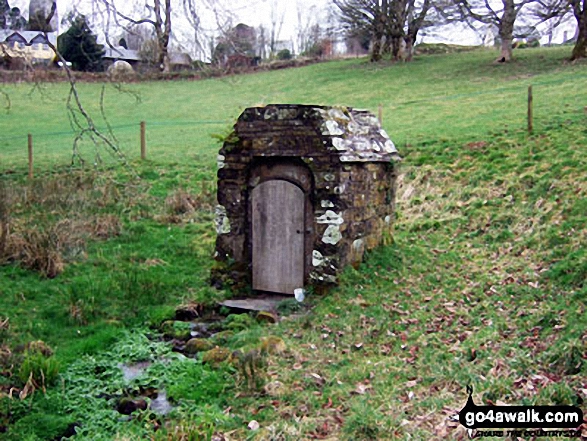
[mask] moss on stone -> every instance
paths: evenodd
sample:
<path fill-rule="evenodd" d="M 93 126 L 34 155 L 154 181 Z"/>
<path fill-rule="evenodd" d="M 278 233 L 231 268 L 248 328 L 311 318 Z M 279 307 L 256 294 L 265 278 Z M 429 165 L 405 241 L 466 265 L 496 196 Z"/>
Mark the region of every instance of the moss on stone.
<path fill-rule="evenodd" d="M 159 328 L 160 332 L 164 335 L 165 338 L 171 339 L 175 339 L 184 341 L 189 340 L 191 336 L 191 332 L 189 323 L 179 321 L 170 320 L 163 322 Z"/>
<path fill-rule="evenodd" d="M 228 360 L 231 355 L 231 351 L 223 347 L 217 346 L 203 353 L 202 360 L 203 364 L 208 364 L 212 366 L 217 366 L 221 363 Z"/>
<path fill-rule="evenodd" d="M 209 340 L 200 338 L 191 338 L 186 344 L 184 350 L 185 353 L 191 355 L 201 352 L 209 351 L 213 348 L 213 344 Z"/>
<path fill-rule="evenodd" d="M 229 330 L 225 330 L 217 333 L 212 336 L 211 339 L 215 344 L 226 344 L 235 334 L 233 331 Z"/>
<path fill-rule="evenodd" d="M 281 354 L 285 352 L 287 347 L 284 341 L 280 338 L 276 336 L 268 336 L 261 339 L 261 347 L 263 351 L 269 354 Z"/>
<path fill-rule="evenodd" d="M 263 323 L 263 322 L 268 323 L 277 323 L 278 319 L 278 318 L 277 314 L 267 311 L 262 311 L 258 312 L 256 317 L 257 321 Z"/>

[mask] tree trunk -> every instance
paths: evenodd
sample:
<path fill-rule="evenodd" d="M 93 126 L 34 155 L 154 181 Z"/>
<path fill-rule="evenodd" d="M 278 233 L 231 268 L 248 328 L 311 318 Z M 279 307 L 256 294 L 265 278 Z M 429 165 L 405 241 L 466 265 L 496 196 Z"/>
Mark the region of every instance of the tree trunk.
<path fill-rule="evenodd" d="M 401 37 L 394 36 L 391 40 L 392 42 L 392 57 L 394 61 L 399 61 L 401 58 Z"/>
<path fill-rule="evenodd" d="M 384 55 L 388 55 L 391 54 L 391 40 L 389 36 L 386 36 L 385 39 L 382 50 L 382 54 Z"/>
<path fill-rule="evenodd" d="M 171 70 L 171 63 L 169 55 L 166 51 L 165 53 L 162 62 L 162 67 L 163 65 L 162 71 L 165 73 L 169 73 Z"/>
<path fill-rule="evenodd" d="M 572 52 L 571 60 L 573 61 L 582 58 L 587 58 L 587 26 L 584 25 L 580 31 L 579 35 Z"/>
<path fill-rule="evenodd" d="M 501 51 L 500 56 L 497 61 L 502 62 L 511 62 L 512 56 L 513 30 L 516 17 L 516 12 L 514 0 L 502 0 L 504 5 L 504 11 L 499 24 L 499 36 L 501 40 Z"/>
<path fill-rule="evenodd" d="M 405 48 L 405 61 L 408 62 L 412 61 L 414 52 L 414 39 L 409 35 L 407 35 L 404 39 L 406 47 Z"/>
<path fill-rule="evenodd" d="M 382 42 L 384 35 L 384 27 L 385 23 L 383 14 L 381 10 L 378 10 L 373 25 L 373 42 L 372 47 L 371 62 L 377 62 L 381 60 L 382 56 Z"/>
<path fill-rule="evenodd" d="M 573 0 L 572 4 L 574 13 L 577 20 L 577 25 L 578 33 L 576 42 L 572 53 L 571 60 L 573 61 L 582 58 L 587 58 L 587 0 L 583 0 L 582 10 L 580 0 Z"/>
<path fill-rule="evenodd" d="M 170 72 L 170 61 L 168 52 L 168 48 L 171 32 L 171 0 L 164 0 L 164 5 L 160 4 L 162 0 L 154 0 L 155 23 L 154 23 L 158 46 L 159 58 L 159 66 L 162 72 Z"/>
<path fill-rule="evenodd" d="M 501 48 L 500 55 L 497 61 L 500 62 L 507 62 L 511 61 L 512 57 L 512 41 L 513 39 L 511 37 L 507 38 L 502 37 L 501 40 Z"/>
<path fill-rule="evenodd" d="M 375 35 L 372 42 L 371 55 L 370 61 L 373 62 L 378 62 L 380 61 L 382 57 L 381 52 L 381 37 Z"/>

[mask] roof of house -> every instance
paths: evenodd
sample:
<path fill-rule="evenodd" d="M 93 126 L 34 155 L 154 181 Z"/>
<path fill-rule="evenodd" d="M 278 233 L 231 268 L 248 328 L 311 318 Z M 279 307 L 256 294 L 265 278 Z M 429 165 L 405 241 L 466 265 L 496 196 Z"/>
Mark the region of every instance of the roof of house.
<path fill-rule="evenodd" d="M 30 45 L 34 43 L 40 43 L 47 42 L 47 40 L 54 45 L 58 44 L 57 43 L 57 33 L 53 32 L 47 32 L 47 33 L 36 31 L 4 30 L 0 30 L 0 43 L 7 41 L 17 41 L 26 42 L 27 45 Z"/>
<path fill-rule="evenodd" d="M 140 61 L 141 59 L 138 51 L 134 50 L 126 49 L 120 46 L 118 47 L 109 47 L 105 48 L 105 53 L 103 58 L 119 60 L 130 61 Z"/>

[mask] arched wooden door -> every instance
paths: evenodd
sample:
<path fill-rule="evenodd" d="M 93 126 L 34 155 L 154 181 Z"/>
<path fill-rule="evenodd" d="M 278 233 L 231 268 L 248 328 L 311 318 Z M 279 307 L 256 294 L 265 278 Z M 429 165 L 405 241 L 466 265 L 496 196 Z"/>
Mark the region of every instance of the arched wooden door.
<path fill-rule="evenodd" d="M 253 289 L 278 293 L 293 294 L 295 288 L 303 287 L 304 275 L 305 194 L 299 187 L 285 180 L 268 180 L 253 188 L 251 197 L 252 209 L 252 262 L 253 268 L 252 275 Z"/>

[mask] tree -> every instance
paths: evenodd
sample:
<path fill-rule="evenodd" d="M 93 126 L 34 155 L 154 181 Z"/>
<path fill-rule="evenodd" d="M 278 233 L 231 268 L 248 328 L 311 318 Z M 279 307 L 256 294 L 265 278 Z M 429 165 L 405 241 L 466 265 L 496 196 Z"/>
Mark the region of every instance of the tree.
<path fill-rule="evenodd" d="M 413 48 L 419 31 L 430 24 L 427 20 L 432 4 L 432 0 L 333 0 L 335 5 L 339 8 L 341 20 L 349 37 L 358 37 L 366 34 L 371 35 L 371 61 L 379 61 L 384 54 L 391 54 L 394 60 L 404 59 L 408 61 L 412 59 Z M 402 53 L 402 47 L 405 43 L 406 50 Z"/>
<path fill-rule="evenodd" d="M 26 29 L 27 23 L 26 18 L 22 17 L 20 9 L 17 7 L 12 7 L 8 13 L 8 28 L 12 30 L 22 30 Z"/>
<path fill-rule="evenodd" d="M 30 0 L 29 9 L 29 18 L 28 29 L 32 31 L 49 32 L 57 31 L 58 18 L 57 13 L 57 5 L 55 1 L 51 0 Z"/>
<path fill-rule="evenodd" d="M 273 0 L 271 4 L 270 17 L 270 21 L 271 25 L 270 30 L 270 39 L 269 44 L 270 56 L 274 56 L 276 51 L 277 44 L 279 40 L 283 25 L 285 17 L 285 9 L 279 7 L 283 2 L 277 0 Z"/>
<path fill-rule="evenodd" d="M 502 62 L 509 62 L 512 58 L 513 41 L 516 33 L 523 29 L 530 30 L 535 29 L 536 24 L 564 15 L 569 0 L 503 0 L 493 3 L 486 0 L 455 0 L 456 15 L 451 16 L 453 20 L 475 21 L 494 26 L 498 29 L 498 35 L 500 43 L 500 54 L 497 61 Z M 516 27 L 516 23 L 522 15 L 527 23 L 523 26 Z M 453 11 L 450 6 L 444 9 L 444 17 L 449 17 Z M 520 32 L 519 37 L 525 37 L 524 32 Z"/>
<path fill-rule="evenodd" d="M 587 0 L 530 0 L 529 13 L 527 14 L 530 18 L 539 23 L 547 22 L 548 26 L 549 44 L 552 38 L 552 32 L 554 28 L 565 22 L 573 17 L 577 22 L 576 42 L 572 52 L 571 61 L 587 57 Z"/>
<path fill-rule="evenodd" d="M 512 49 L 514 26 L 517 18 L 522 8 L 526 6 L 531 0 L 503 0 L 492 4 L 485 0 L 455 0 L 456 14 L 455 20 L 476 21 L 484 24 L 493 25 L 497 28 L 501 49 L 498 61 L 503 62 L 509 62 L 512 58 Z"/>
<path fill-rule="evenodd" d="M 571 0 L 571 5 L 573 13 L 577 21 L 578 34 L 576 42 L 572 53 L 571 60 L 576 60 L 582 58 L 587 58 L 587 0 Z"/>
<path fill-rule="evenodd" d="M 84 15 L 80 15 L 72 19 L 70 27 L 66 32 L 58 37 L 58 50 L 65 60 L 71 62 L 74 69 L 84 71 L 98 71 L 102 70 L 102 58 L 104 54 L 103 46 L 97 43 L 97 36 L 93 34 Z"/>
<path fill-rule="evenodd" d="M 120 35 L 118 40 L 124 40 L 126 43 L 126 48 L 130 50 L 134 50 L 139 51 L 146 42 L 155 38 L 154 32 L 149 26 L 137 25 L 130 25 L 132 26 L 125 27 L 123 31 Z M 118 44 L 122 47 L 124 45 Z"/>
<path fill-rule="evenodd" d="M 168 49 L 171 37 L 172 21 L 172 9 L 171 0 L 153 0 L 151 5 L 148 1 L 145 5 L 146 13 L 144 17 L 133 17 L 122 12 L 116 5 L 113 0 L 96 0 L 106 7 L 107 16 L 113 16 L 116 23 L 125 29 L 132 25 L 148 24 L 153 27 L 158 50 L 158 60 L 160 67 L 163 72 L 170 72 L 170 59 Z"/>
<path fill-rule="evenodd" d="M 257 36 L 254 28 L 242 23 L 238 23 L 235 27 L 228 28 L 218 40 L 213 52 L 212 57 L 213 62 L 224 66 L 228 60 L 230 56 L 239 55 L 252 58 L 256 57 L 257 47 Z"/>
<path fill-rule="evenodd" d="M 258 35 L 257 42 L 257 50 L 258 56 L 262 59 L 260 60 L 265 60 L 267 57 L 267 49 L 266 30 L 264 26 L 260 25 L 258 28 L 257 35 Z"/>
<path fill-rule="evenodd" d="M 0 0 L 0 30 L 2 30 L 7 29 L 9 21 L 9 14 L 10 8 L 9 4 L 7 0 Z"/>
<path fill-rule="evenodd" d="M 318 26 L 319 18 L 317 8 L 315 5 L 308 6 L 298 0 L 297 5 L 297 23 L 296 27 L 297 35 L 297 52 L 300 54 L 307 53 L 318 42 L 315 33 L 316 26 Z"/>
<path fill-rule="evenodd" d="M 432 0 L 424 0 L 420 5 L 414 0 L 409 0 L 406 9 L 407 29 L 404 38 L 406 46 L 406 61 L 411 61 L 414 51 L 414 46 L 419 32 L 422 28 L 433 24 L 435 20 L 429 20 L 432 3 Z"/>
<path fill-rule="evenodd" d="M 371 44 L 371 61 L 374 62 L 380 61 L 382 56 L 381 49 L 382 41 L 384 37 L 385 25 L 387 21 L 388 5 L 387 0 L 334 0 L 334 4 L 340 9 L 340 19 L 346 31 L 349 35 L 355 35 L 364 33 L 370 36 Z"/>

